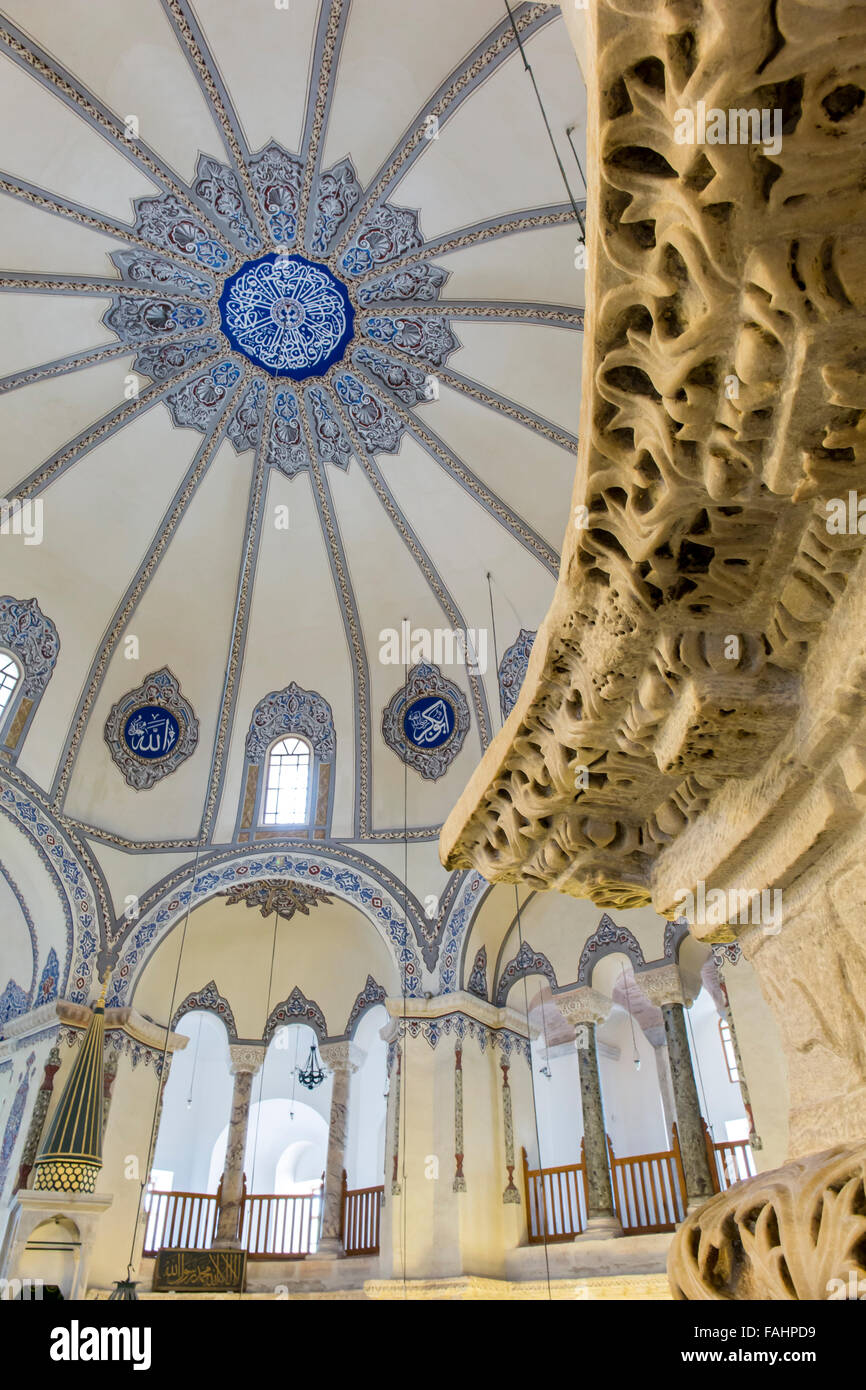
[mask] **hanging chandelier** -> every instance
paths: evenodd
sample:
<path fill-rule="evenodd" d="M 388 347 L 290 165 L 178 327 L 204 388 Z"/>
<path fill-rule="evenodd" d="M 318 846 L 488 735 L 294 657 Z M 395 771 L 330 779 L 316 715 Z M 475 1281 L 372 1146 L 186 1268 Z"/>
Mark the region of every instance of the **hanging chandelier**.
<path fill-rule="evenodd" d="M 308 1089 L 313 1090 L 325 1080 L 325 1073 L 320 1064 L 315 1042 L 310 1049 L 306 1068 L 299 1068 L 297 1073 L 299 1081 Z"/>

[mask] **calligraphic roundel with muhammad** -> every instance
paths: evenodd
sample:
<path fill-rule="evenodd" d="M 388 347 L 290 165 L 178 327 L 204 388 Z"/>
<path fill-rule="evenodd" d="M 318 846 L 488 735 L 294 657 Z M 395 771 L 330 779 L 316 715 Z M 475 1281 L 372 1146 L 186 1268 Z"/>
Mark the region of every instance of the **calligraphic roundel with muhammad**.
<path fill-rule="evenodd" d="M 434 780 L 443 776 L 461 749 L 470 725 L 470 715 L 467 701 L 457 685 L 446 678 L 436 666 L 422 663 L 412 668 L 405 684 L 395 693 L 384 712 L 382 726 L 383 736 L 388 746 L 423 777 Z"/>
<path fill-rule="evenodd" d="M 183 697 L 178 680 L 167 667 L 147 677 L 141 686 L 126 695 L 112 707 L 105 725 L 105 738 L 114 761 L 130 786 L 138 790 L 147 789 L 180 766 L 194 751 L 198 740 L 198 722 L 188 701 Z"/>

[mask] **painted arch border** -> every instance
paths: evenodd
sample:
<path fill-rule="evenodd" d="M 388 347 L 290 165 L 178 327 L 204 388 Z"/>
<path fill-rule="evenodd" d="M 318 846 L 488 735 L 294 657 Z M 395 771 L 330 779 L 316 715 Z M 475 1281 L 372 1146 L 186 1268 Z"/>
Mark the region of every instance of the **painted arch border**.
<path fill-rule="evenodd" d="M 79 855 L 52 814 L 34 798 L 14 774 L 4 776 L 0 770 L 0 812 L 11 821 L 35 850 L 57 893 L 65 919 L 66 935 L 64 962 L 58 981 L 58 995 L 77 1003 L 87 1003 L 91 990 L 91 983 L 103 934 L 97 893 L 89 874 Z"/>
<path fill-rule="evenodd" d="M 383 940 L 409 997 L 420 996 L 422 984 L 422 964 L 411 942 L 411 932 L 396 894 L 385 884 L 377 865 L 354 854 L 349 860 L 334 848 L 287 849 L 264 854 L 256 847 L 239 847 L 208 858 L 196 871 L 194 864 L 183 866 L 154 887 L 147 897 L 152 900 L 141 916 L 121 937 L 115 954 L 107 1001 L 108 1007 L 121 1007 L 131 1002 L 139 978 L 153 951 L 186 914 L 229 886 L 281 875 L 297 882 L 323 887 L 362 912 Z"/>

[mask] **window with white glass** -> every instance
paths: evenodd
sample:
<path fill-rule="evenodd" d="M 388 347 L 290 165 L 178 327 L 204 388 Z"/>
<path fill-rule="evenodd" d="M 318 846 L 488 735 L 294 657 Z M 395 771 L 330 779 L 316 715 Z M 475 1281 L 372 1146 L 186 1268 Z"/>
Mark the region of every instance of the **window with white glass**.
<path fill-rule="evenodd" d="M 739 1073 L 736 1052 L 730 1026 L 726 1020 L 719 1018 L 719 1029 L 729 1080 L 733 1083 L 739 1082 Z"/>
<path fill-rule="evenodd" d="M 0 651 L 0 724 L 9 708 L 22 677 L 22 671 L 16 660 L 8 653 Z"/>
<path fill-rule="evenodd" d="M 312 755 L 310 745 L 300 737 L 288 736 L 273 745 L 267 758 L 265 793 L 262 812 L 262 823 L 266 825 L 306 825 L 308 818 L 308 800 Z"/>

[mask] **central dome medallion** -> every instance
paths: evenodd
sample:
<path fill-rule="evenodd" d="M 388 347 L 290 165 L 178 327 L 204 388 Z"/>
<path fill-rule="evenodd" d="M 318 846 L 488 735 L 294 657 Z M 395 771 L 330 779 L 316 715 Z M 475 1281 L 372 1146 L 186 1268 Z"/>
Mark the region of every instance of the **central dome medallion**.
<path fill-rule="evenodd" d="M 222 329 L 234 348 L 270 374 L 300 380 L 324 374 L 333 363 L 341 359 L 354 333 L 354 311 L 346 288 L 326 266 L 297 254 L 271 254 L 245 264 L 225 281 L 219 301 Z"/>

